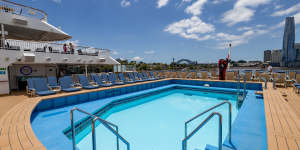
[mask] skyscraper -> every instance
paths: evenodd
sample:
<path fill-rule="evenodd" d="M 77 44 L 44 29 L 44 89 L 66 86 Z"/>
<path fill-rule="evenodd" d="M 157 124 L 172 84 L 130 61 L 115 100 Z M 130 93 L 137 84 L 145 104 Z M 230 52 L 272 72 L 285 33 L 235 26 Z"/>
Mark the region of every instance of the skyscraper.
<path fill-rule="evenodd" d="M 281 66 L 283 66 L 288 67 L 290 62 L 295 62 L 296 60 L 296 51 L 294 47 L 295 43 L 295 24 L 294 17 L 286 17 L 285 24 L 283 40 L 282 57 L 282 62 Z"/>
<path fill-rule="evenodd" d="M 264 53 L 264 62 L 270 62 L 271 60 L 271 50 L 265 50 Z"/>

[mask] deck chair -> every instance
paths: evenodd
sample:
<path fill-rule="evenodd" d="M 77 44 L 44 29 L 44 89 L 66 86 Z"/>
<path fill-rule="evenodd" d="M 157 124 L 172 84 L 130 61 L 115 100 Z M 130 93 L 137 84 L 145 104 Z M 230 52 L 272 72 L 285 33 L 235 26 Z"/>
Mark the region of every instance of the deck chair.
<path fill-rule="evenodd" d="M 40 96 L 43 96 L 55 94 L 57 93 L 54 91 L 49 90 L 49 87 L 48 87 L 46 78 L 35 78 L 33 81 L 34 85 L 35 93 Z"/>
<path fill-rule="evenodd" d="M 296 89 L 297 93 L 299 93 L 300 87 L 300 74 L 296 74 L 296 77 L 294 81 L 295 83 L 293 85 L 295 91 Z"/>
<path fill-rule="evenodd" d="M 127 74 L 130 80 L 134 81 L 135 82 L 142 82 L 142 80 L 138 78 L 136 78 L 132 72 L 128 72 Z"/>
<path fill-rule="evenodd" d="M 82 86 L 82 88 L 87 89 L 95 89 L 99 87 L 98 85 L 93 85 L 89 82 L 87 77 L 84 75 L 78 75 L 79 81 Z"/>
<path fill-rule="evenodd" d="M 285 86 L 286 88 L 286 77 L 285 73 L 281 73 L 277 74 L 276 77 L 274 74 L 273 78 L 274 76 L 273 80 L 275 81 L 276 87 L 277 85 L 281 86 Z"/>
<path fill-rule="evenodd" d="M 234 72 L 226 72 L 226 80 L 234 80 Z"/>
<path fill-rule="evenodd" d="M 113 85 L 110 83 L 104 83 L 100 77 L 99 75 L 95 74 L 91 74 L 91 77 L 96 84 L 103 87 L 108 87 Z"/>
<path fill-rule="evenodd" d="M 71 92 L 78 91 L 81 89 L 79 88 L 75 88 L 75 84 L 73 83 L 72 78 L 71 76 L 67 76 L 63 77 L 60 77 L 59 79 L 59 83 L 61 87 L 61 90 L 67 92 Z"/>
<path fill-rule="evenodd" d="M 102 80 L 105 84 L 112 84 L 109 80 L 107 73 L 102 73 L 100 76 Z"/>
<path fill-rule="evenodd" d="M 159 76 L 155 76 L 153 72 L 151 72 L 153 71 L 149 72 L 149 74 L 151 78 L 156 80 L 160 78 Z"/>
<path fill-rule="evenodd" d="M 217 75 L 216 71 L 212 71 L 210 72 L 211 74 L 210 78 L 213 80 L 218 80 L 219 78 Z"/>
<path fill-rule="evenodd" d="M 208 73 L 206 71 L 202 71 L 204 72 L 201 72 L 201 79 L 208 79 Z"/>
<path fill-rule="evenodd" d="M 118 75 L 120 80 L 124 83 L 133 83 L 136 81 L 130 80 L 126 78 L 125 77 L 123 73 L 119 73 Z"/>
<path fill-rule="evenodd" d="M 155 78 L 149 78 L 148 74 L 145 72 L 140 73 L 143 75 L 144 79 L 149 80 L 155 80 Z"/>
<path fill-rule="evenodd" d="M 124 85 L 124 83 L 122 81 L 118 80 L 115 74 L 116 73 L 110 73 L 108 77 L 109 81 L 114 85 Z"/>
<path fill-rule="evenodd" d="M 144 81 L 142 76 L 140 75 L 138 74 L 140 73 L 134 72 L 133 71 L 134 78 L 135 76 L 136 81 Z"/>
<path fill-rule="evenodd" d="M 53 90 L 53 89 L 58 90 L 59 90 L 60 92 L 61 88 L 58 84 L 57 79 L 55 76 L 48 76 L 47 78 L 48 82 L 48 86 Z"/>
<path fill-rule="evenodd" d="M 149 79 L 147 79 L 141 74 L 143 73 L 137 73 L 138 78 L 139 78 L 143 81 L 149 81 Z"/>
<path fill-rule="evenodd" d="M 35 79 L 31 78 L 28 78 L 27 81 L 26 91 L 29 96 L 34 96 L 35 94 L 35 90 L 33 80 Z"/>

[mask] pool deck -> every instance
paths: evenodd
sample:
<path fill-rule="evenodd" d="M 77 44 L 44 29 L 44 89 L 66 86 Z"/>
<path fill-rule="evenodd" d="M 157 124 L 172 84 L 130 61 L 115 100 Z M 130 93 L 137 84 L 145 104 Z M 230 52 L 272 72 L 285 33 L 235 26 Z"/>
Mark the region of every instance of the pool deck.
<path fill-rule="evenodd" d="M 278 88 L 275 91 L 273 88 L 263 89 L 263 91 L 265 108 L 266 122 L 267 127 L 268 147 L 269 150 L 300 150 L 300 96 L 295 93 L 292 88 Z M 272 87 L 272 83 L 269 83 L 268 87 Z"/>
<path fill-rule="evenodd" d="M 1 96 L 0 99 L 0 150 L 12 150 L 27 149 L 33 150 L 37 149 L 39 150 L 46 149 L 33 132 L 30 121 L 31 113 L 35 107 L 41 100 L 56 97 L 67 96 L 81 93 L 104 90 L 110 88 L 116 88 L 124 86 L 130 86 L 134 84 L 127 85 L 117 86 L 90 90 L 86 90 L 70 93 L 61 93 L 49 96 L 30 98 L 21 94 L 17 94 L 6 96 Z M 269 150 L 300 150 L 300 95 L 295 94 L 292 88 L 278 88 L 274 90 L 271 83 L 268 83 L 268 89 L 263 89 L 266 123 L 267 127 L 268 147 Z M 157 81 L 148 81 L 152 83 Z M 143 84 L 144 82 L 135 84 Z M 167 78 L 162 80 L 168 80 Z"/>

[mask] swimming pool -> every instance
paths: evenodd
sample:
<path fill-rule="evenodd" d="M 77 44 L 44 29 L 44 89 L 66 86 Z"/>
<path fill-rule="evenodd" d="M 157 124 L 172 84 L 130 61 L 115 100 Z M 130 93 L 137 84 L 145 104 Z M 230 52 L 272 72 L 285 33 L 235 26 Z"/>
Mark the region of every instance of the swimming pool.
<path fill-rule="evenodd" d="M 192 90 L 174 88 L 168 90 L 133 100 L 133 101 L 115 106 L 105 113 L 101 114 L 102 118 L 119 126 L 119 133 L 128 140 L 131 146 L 130 149 L 157 150 L 164 150 L 168 149 L 177 150 L 181 149 L 181 143 L 184 137 L 184 122 L 196 115 L 215 105 L 227 100 L 234 106 L 232 110 L 233 116 L 233 121 L 236 116 L 238 111 L 236 100 L 236 95 L 207 92 Z M 188 149 L 204 149 L 207 143 L 216 146 L 217 146 L 218 126 L 217 118 L 213 118 L 210 122 L 199 131 L 196 136 L 191 139 L 188 144 Z M 106 128 L 99 124 L 96 129 L 96 137 L 97 149 L 116 149 L 116 138 Z M 223 141 L 228 133 L 228 108 L 226 104 L 212 111 L 220 112 L 223 116 L 223 128 Z M 92 135 L 90 133 L 77 143 L 77 147 L 81 150 L 87 150 L 92 148 Z M 202 120 L 210 114 L 209 113 L 193 121 L 189 126 L 189 132 L 199 125 Z M 121 145 L 119 149 L 126 149 L 125 145 Z"/>
<path fill-rule="evenodd" d="M 72 149 L 72 142 L 70 134 L 70 112 L 72 108 L 76 107 L 102 117 L 114 123 L 119 126 L 120 134 L 130 142 L 131 149 L 139 149 L 143 145 L 153 149 L 180 149 L 180 143 L 184 136 L 184 122 L 192 116 L 215 104 L 228 100 L 232 103 L 233 107 L 232 134 L 232 139 L 233 143 L 238 149 L 249 150 L 253 148 L 260 150 L 266 150 L 267 146 L 263 99 L 258 97 L 255 93 L 256 90 L 262 90 L 261 84 L 257 83 L 247 83 L 246 88 L 247 90 L 246 97 L 240 109 L 237 108 L 235 99 L 237 83 L 231 82 L 220 82 L 193 80 L 178 80 L 171 79 L 159 81 L 148 82 L 102 89 L 83 92 L 66 96 L 59 96 L 42 100 L 35 108 L 31 116 L 31 125 L 35 134 L 47 149 Z M 76 137 L 77 147 L 81 149 L 91 149 L 90 136 L 90 123 L 86 121 L 87 115 L 76 112 L 74 120 L 76 124 Z M 217 141 L 217 134 L 209 129 L 201 129 L 198 134 L 188 142 L 188 149 L 192 146 L 202 148 L 204 143 L 214 145 Z M 97 145 L 99 149 L 116 149 L 115 145 L 116 139 L 113 135 L 106 130 L 105 131 L 102 125 L 96 128 L 97 134 L 96 138 L 101 143 Z M 227 142 L 227 120 L 228 118 L 226 105 L 225 105 L 213 111 L 219 111 L 223 114 L 223 142 Z M 189 132 L 204 119 L 201 118 L 188 126 Z M 213 125 L 216 121 L 212 119 L 204 128 L 212 127 L 215 130 L 219 130 Z M 208 142 L 199 142 L 198 138 L 203 138 L 203 135 Z M 141 131 L 145 132 L 142 139 L 138 137 Z M 120 149 L 124 149 L 124 144 L 120 141 Z M 135 127 L 137 122 L 141 122 L 142 127 L 139 126 Z M 211 87 L 204 87 L 207 83 Z M 168 129 L 163 133 L 163 128 Z M 157 133 L 154 139 L 153 133 Z M 159 142 L 164 140 L 163 145 Z M 212 137 L 214 140 L 207 140 Z M 134 113 L 139 111 L 143 113 Z M 251 148 L 247 145 L 253 145 Z M 172 97 L 171 101 L 168 97 Z M 144 108 L 142 112 L 140 108 Z M 105 136 L 104 140 L 101 139 Z M 187 111 L 189 107 L 190 111 Z"/>

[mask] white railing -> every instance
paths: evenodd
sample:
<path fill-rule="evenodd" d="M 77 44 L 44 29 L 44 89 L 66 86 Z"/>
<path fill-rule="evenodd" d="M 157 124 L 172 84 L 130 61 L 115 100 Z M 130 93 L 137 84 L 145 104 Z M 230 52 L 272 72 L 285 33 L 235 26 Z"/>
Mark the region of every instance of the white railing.
<path fill-rule="evenodd" d="M 0 12 L 10 13 L 23 16 L 35 18 L 42 20 L 47 21 L 47 16 L 46 12 L 43 11 L 38 9 L 27 6 L 6 0 L 0 0 Z"/>
<path fill-rule="evenodd" d="M 69 43 L 66 43 L 66 50 L 65 52 L 64 46 L 65 45 L 61 43 L 47 42 L 25 41 L 17 40 L 7 39 L 3 48 L 9 50 L 15 50 L 27 52 L 37 52 L 52 53 L 71 54 L 80 55 L 99 56 L 109 56 L 110 54 L 110 50 L 101 48 L 97 48 L 84 46 L 73 45 L 73 51 L 71 48 Z"/>

